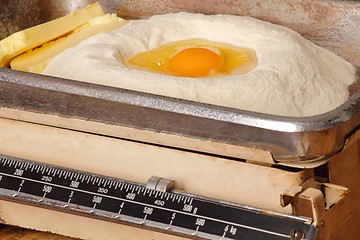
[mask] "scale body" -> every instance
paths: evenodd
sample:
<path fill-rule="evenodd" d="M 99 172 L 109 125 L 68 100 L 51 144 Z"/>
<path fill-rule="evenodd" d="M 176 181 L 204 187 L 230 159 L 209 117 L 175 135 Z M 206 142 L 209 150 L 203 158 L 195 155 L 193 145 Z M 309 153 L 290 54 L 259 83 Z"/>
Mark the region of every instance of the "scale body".
<path fill-rule="evenodd" d="M 357 239 L 360 234 L 358 227 L 360 223 L 360 158 L 360 106 L 359 83 L 352 86 L 350 100 L 337 109 L 324 115 L 300 119 L 263 115 L 127 91 L 101 86 L 0 69 L 0 163 L 0 223 L 92 240 L 155 239 L 248 239 L 237 235 L 242 227 L 250 230 L 256 225 L 262 234 L 275 230 L 267 227 L 284 218 L 284 226 L 290 223 L 300 223 L 303 231 L 296 227 L 281 235 L 286 239 Z M 360 66 L 358 38 L 356 20 L 360 13 L 360 5 L 343 1 L 313 1 L 311 8 L 304 8 L 301 2 L 283 0 L 274 5 L 272 1 L 263 1 L 254 7 L 253 1 L 212 1 L 188 3 L 159 1 L 139 1 L 138 5 L 130 1 L 105 1 L 100 1 L 108 12 L 117 12 L 121 17 L 136 18 L 182 9 L 190 12 L 244 14 L 279 23 L 290 27 L 319 44 Z M 175 186 L 164 192 L 156 190 L 157 195 L 151 206 L 141 204 L 143 212 L 135 218 L 127 218 L 127 214 L 121 215 L 119 204 L 117 213 L 104 212 L 98 205 L 101 198 L 110 197 L 104 192 L 89 192 L 93 206 L 71 203 L 71 192 L 77 190 L 72 186 L 63 193 L 63 202 L 52 201 L 51 192 L 66 186 L 51 181 L 59 176 L 57 172 L 44 172 L 31 190 L 39 189 L 42 194 L 26 195 L 25 185 L 39 176 L 20 163 L 16 165 L 18 159 L 36 168 L 64 170 L 90 176 L 116 182 L 122 180 L 143 190 L 127 190 L 130 195 L 137 191 L 149 197 L 152 186 L 147 182 L 154 177 L 175 181 Z M 74 10 L 74 3 L 53 0 L 37 6 L 50 14 L 40 17 L 39 13 L 29 13 L 29 4 L 37 4 L 37 1 L 11 1 L 4 12 L 0 12 L 2 18 L 27 15 L 32 21 L 23 21 L 16 17 L 10 26 L 0 25 L 2 35 L 57 17 Z M 240 225 L 222 218 L 222 229 L 203 235 L 202 228 L 210 229 L 206 222 L 219 220 L 217 214 L 212 218 L 204 213 L 198 216 L 190 200 L 197 201 L 208 201 L 242 209 L 240 215 L 257 213 L 260 217 L 255 221 Z M 151 219 L 149 207 L 171 212 L 161 225 Z M 159 196 L 173 196 L 174 208 L 183 206 L 175 211 L 169 206 L 153 205 Z M 189 216 L 191 220 L 182 220 L 186 227 L 179 228 L 172 219 L 173 213 Z M 110 195 L 117 204 L 121 201 L 140 200 L 126 196 Z M 94 1 L 77 1 L 78 9 Z M 315 17 L 325 10 L 330 13 L 327 18 Z M 100 182 L 102 191 L 114 188 Z M 278 13 L 281 5 L 285 12 Z M 300 20 L 293 16 L 303 16 Z M 338 35 L 336 40 L 330 38 Z M 331 30 L 333 34 L 325 34 Z"/>
<path fill-rule="evenodd" d="M 221 202 L 229 202 L 256 209 L 260 209 L 264 212 L 298 216 L 308 220 L 316 231 L 316 239 L 333 239 L 338 234 L 352 238 L 358 231 L 356 225 L 352 224 L 359 216 L 359 208 L 354 203 L 359 196 L 358 190 L 353 191 L 349 195 L 349 189 L 355 189 L 360 181 L 357 173 L 359 169 L 359 140 L 355 141 L 341 153 L 327 163 L 329 178 L 334 182 L 321 184 L 315 181 L 318 177 L 313 169 L 290 171 L 277 168 L 182 151 L 96 135 L 2 118 L 0 124 L 4 139 L 0 149 L 5 156 L 31 160 L 40 163 L 79 170 L 116 179 L 120 178 L 135 183 L 146 183 L 153 175 L 174 180 L 178 191 L 208 198 Z M 127 239 L 184 239 L 196 237 L 195 231 L 186 235 L 175 232 L 168 232 L 147 226 L 138 220 L 137 224 L 116 221 L 115 214 L 111 222 L 93 213 L 91 207 L 82 212 L 59 211 L 57 208 L 40 206 L 2 197 L 0 204 L 1 217 L 4 223 L 86 239 L 119 239 L 119 235 Z M 42 175 L 47 176 L 54 174 L 49 172 Z M 347 174 L 341 174 L 345 168 Z M 225 179 L 219 177 L 227 175 Z M 44 187 L 48 184 L 43 182 Z"/>

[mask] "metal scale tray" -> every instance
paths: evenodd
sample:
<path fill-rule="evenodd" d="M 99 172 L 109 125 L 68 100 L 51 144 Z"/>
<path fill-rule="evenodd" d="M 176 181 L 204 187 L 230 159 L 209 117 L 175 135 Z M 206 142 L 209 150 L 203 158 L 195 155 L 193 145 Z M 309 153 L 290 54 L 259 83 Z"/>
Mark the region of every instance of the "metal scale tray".
<path fill-rule="evenodd" d="M 98 134 L 203 153 L 272 164 L 280 164 L 298 167 L 312 167 L 320 165 L 342 150 L 350 137 L 358 138 L 360 126 L 360 79 L 350 87 L 351 95 L 347 102 L 332 111 L 316 116 L 298 118 L 277 116 L 215 106 L 115 88 L 20 72 L 7 69 L 0 69 L 0 116 L 2 117 Z M 142 18 L 156 14 L 179 11 L 200 12 L 207 14 L 225 14 L 248 15 L 290 27 L 314 42 L 336 53 L 359 67 L 360 63 L 360 3 L 353 1 L 321 1 L 316 0 L 308 2 L 284 0 L 275 4 L 271 1 L 221 1 L 217 0 L 203 1 L 148 1 L 144 0 L 130 1 L 111 1 L 100 1 L 105 11 L 114 12 L 127 19 Z M 2 1 L 0 3 L 0 40 L 13 32 L 56 18 L 96 1 L 66 1 L 54 0 L 45 2 L 33 0 L 29 1 Z"/>
<path fill-rule="evenodd" d="M 358 175 L 353 163 L 358 161 L 358 140 L 360 136 L 360 79 L 350 87 L 351 96 L 347 102 L 330 112 L 317 116 L 302 118 L 282 117 L 214 106 L 120 89 L 4 69 L 0 69 L 0 115 L 4 155 L 35 160 L 39 165 L 50 162 L 66 168 L 69 162 L 74 163 L 74 168 L 90 173 L 122 178 L 139 183 L 145 183 L 148 178 L 155 175 L 175 179 L 179 190 L 201 196 L 253 206 L 284 214 L 294 213 L 291 202 L 315 196 L 317 205 L 313 214 L 313 227 L 320 228 L 322 220 L 326 220 L 325 228 L 318 232 L 324 235 L 340 226 L 351 236 L 359 235 L 357 230 L 351 231 L 350 221 L 356 221 L 359 211 L 353 203 L 358 199 Z M 314 42 L 331 50 L 359 67 L 360 63 L 360 27 L 360 3 L 355 1 L 295 0 L 259 0 L 228 1 L 214 0 L 202 1 L 160 0 L 99 0 L 106 12 L 115 12 L 126 19 L 143 18 L 156 14 L 178 11 L 248 15 L 290 27 Z M 96 238 L 93 234 L 130 232 L 126 225 L 63 214 L 43 208 L 36 208 L 14 202 L 0 200 L 1 218 L 8 224 L 85 238 Z M 0 0 L 0 39 L 16 31 L 59 17 L 96 1 L 80 1 Z M 288 165 L 303 168 L 315 167 L 329 160 L 329 182 L 320 186 L 326 195 L 306 181 L 314 177 L 313 169 L 292 169 L 243 163 L 242 159 L 263 163 Z M 162 238 L 152 237 L 155 232 L 140 228 L 135 233 L 147 234 L 147 239 L 169 239 L 167 235 Z M 131 152 L 141 152 L 151 159 L 135 158 L 120 158 Z M 71 232 L 71 226 L 87 226 L 88 231 Z M 47 225 L 48 219 L 61 220 L 63 224 Z M 205 167 L 212 170 L 192 182 Z M 295 212 L 300 216 L 308 216 L 308 208 Z M 197 171 L 185 175 L 183 170 L 190 166 Z M 349 179 L 353 179 L 350 185 L 335 187 Z M 213 177 L 225 174 L 232 177 L 219 179 Z M 107 148 L 89 148 L 99 143 Z M 139 174 L 137 167 L 141 161 L 142 170 Z M 329 201 L 331 206 L 329 211 L 324 207 Z M 336 194 L 331 194 L 328 188 L 334 188 Z M 36 216 L 27 219 L 21 209 L 29 216 Z M 48 150 L 38 154 L 40 148 Z M 162 169 L 164 159 L 168 162 Z M 237 183 L 230 187 L 231 180 Z M 352 195 L 347 196 L 349 188 Z M 347 168 L 346 174 L 341 170 Z M 40 134 L 24 134 L 24 132 Z M 237 161 L 223 161 L 229 159 Z M 33 148 L 35 142 L 38 146 Z"/>

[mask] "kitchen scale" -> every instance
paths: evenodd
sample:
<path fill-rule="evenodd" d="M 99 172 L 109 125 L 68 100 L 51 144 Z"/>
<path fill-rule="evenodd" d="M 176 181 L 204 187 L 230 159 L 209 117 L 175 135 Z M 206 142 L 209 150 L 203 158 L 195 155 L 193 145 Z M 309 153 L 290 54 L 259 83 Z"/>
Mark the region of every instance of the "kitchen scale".
<path fill-rule="evenodd" d="M 120 89 L 4 69 L 0 69 L 0 222 L 85 239 L 287 239 L 355 239 L 360 233 L 356 223 L 360 223 L 360 207 L 356 203 L 360 198 L 360 130 L 360 86 L 358 81 L 350 87 L 350 98 L 346 103 L 330 112 L 317 116 L 301 118 L 282 117 L 243 111 Z M 187 4 L 175 1 L 170 4 L 123 1 L 100 1 L 105 10 L 130 18 L 146 16 L 180 9 L 192 12 L 241 14 L 252 9 L 251 15 L 291 27 L 359 65 L 357 38 L 345 33 L 352 32 L 356 35 L 356 25 L 360 10 L 359 3 L 313 1 L 313 9 L 294 8 L 303 16 L 300 29 L 295 26 L 298 21 L 290 10 L 282 13 L 280 21 L 271 1 L 262 1 L 263 7 L 254 9 L 251 1 L 217 4 L 210 8 L 208 3 Z M 74 10 L 74 6 L 63 1 L 51 1 L 38 7 L 45 15 L 39 20 L 39 13 L 28 14 L 29 4 L 37 4 L 31 1 L 8 4 L 5 12 L 1 11 L 1 17 L 32 15 L 35 20 L 23 22 L 15 18 L 10 26 L 0 25 L 1 33 L 6 35 L 18 28 L 25 28 L 29 22 L 36 24 Z M 310 19 L 316 15 L 316 9 L 327 9 L 332 17 L 319 22 L 318 28 L 328 31 L 327 23 L 331 22 L 332 30 L 340 37 L 334 42 L 352 47 L 341 52 L 329 35 L 314 30 Z M 78 9 L 95 1 L 79 1 Z M 342 19 L 338 29 L 333 18 Z M 288 1 L 281 1 L 282 6 L 286 8 Z"/>

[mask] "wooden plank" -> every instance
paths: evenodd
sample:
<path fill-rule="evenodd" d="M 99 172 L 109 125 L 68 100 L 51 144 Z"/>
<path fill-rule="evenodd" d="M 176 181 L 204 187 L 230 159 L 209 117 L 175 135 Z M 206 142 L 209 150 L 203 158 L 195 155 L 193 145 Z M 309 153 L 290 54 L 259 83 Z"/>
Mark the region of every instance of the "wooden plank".
<path fill-rule="evenodd" d="M 75 240 L 75 238 L 72 238 L 59 235 L 53 234 L 46 232 L 41 232 L 22 228 L 13 226 L 4 225 L 0 225 L 0 239 L 3 240 Z"/>

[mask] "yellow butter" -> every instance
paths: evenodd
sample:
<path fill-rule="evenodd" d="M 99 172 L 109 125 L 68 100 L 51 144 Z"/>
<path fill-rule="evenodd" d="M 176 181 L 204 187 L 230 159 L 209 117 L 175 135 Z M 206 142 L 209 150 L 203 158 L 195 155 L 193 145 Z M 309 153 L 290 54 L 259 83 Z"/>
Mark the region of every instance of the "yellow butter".
<path fill-rule="evenodd" d="M 115 14 L 107 14 L 92 19 L 88 22 L 82 26 L 76 29 L 68 35 L 47 43 L 40 47 L 27 52 L 13 59 L 10 64 L 12 69 L 17 70 L 36 73 L 42 73 L 45 69 L 49 62 L 57 55 L 63 51 L 77 44 L 83 40 L 89 37 L 98 33 L 111 31 L 119 28 L 128 22 L 120 18 Z"/>
<path fill-rule="evenodd" d="M 69 32 L 83 24 L 87 22 L 94 17 L 103 15 L 104 13 L 99 3 L 95 3 L 77 11 L 63 17 L 38 25 L 15 33 L 4 39 L 0 41 L 0 67 L 8 67 L 11 60 L 15 57 L 29 50 L 42 45 L 47 42 L 57 38 Z"/>

